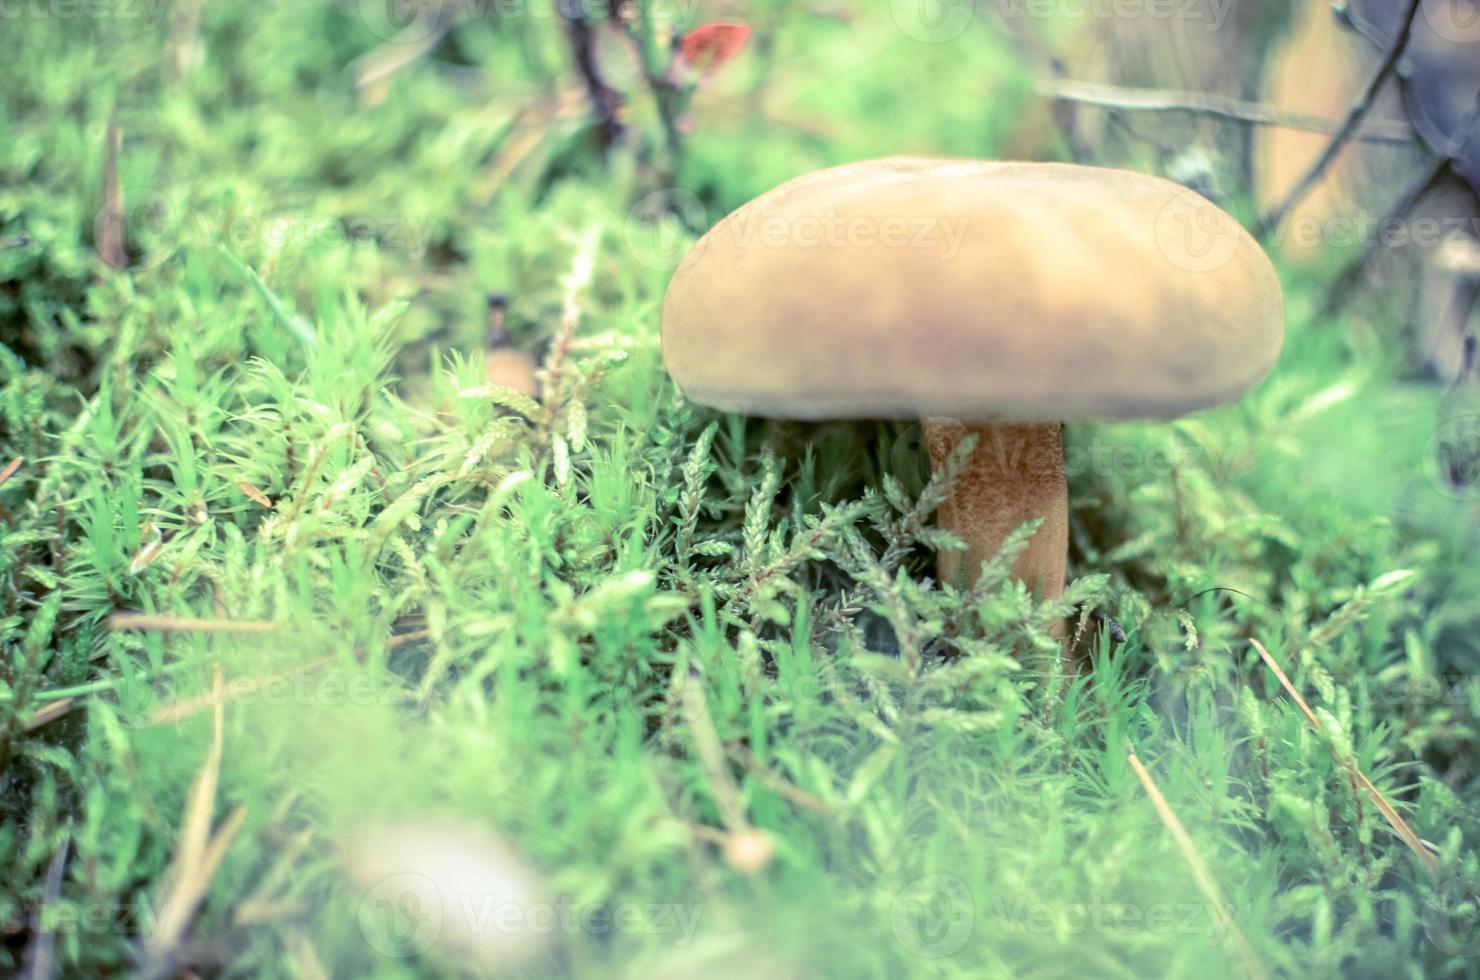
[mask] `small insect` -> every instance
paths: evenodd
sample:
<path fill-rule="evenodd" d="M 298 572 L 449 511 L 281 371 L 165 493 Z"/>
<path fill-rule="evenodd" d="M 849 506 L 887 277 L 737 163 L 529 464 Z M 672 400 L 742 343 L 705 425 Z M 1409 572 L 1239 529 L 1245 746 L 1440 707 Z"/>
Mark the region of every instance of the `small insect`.
<path fill-rule="evenodd" d="M 1127 636 L 1120 624 L 1106 613 L 1097 609 L 1092 614 L 1094 618 L 1104 624 L 1112 639 L 1119 644 L 1127 642 Z"/>

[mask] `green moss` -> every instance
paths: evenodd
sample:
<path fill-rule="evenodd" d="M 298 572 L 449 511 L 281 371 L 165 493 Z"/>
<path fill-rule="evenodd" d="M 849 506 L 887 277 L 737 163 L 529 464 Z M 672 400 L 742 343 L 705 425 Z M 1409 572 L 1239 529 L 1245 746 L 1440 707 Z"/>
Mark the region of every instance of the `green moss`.
<path fill-rule="evenodd" d="M 1227 920 L 1204 896 L 1125 759 L 1131 743 L 1180 817 L 1259 961 L 1290 975 L 1467 975 L 1479 960 L 1434 901 L 1476 878 L 1477 510 L 1427 475 L 1427 442 L 1454 407 L 1399 373 L 1399 331 L 1313 316 L 1321 285 L 1291 274 L 1289 343 L 1277 371 L 1242 404 L 1171 424 L 1071 427 L 1074 585 L 1061 603 L 1037 604 L 993 565 L 971 595 L 932 587 L 933 510 L 947 486 L 928 481 L 908 425 L 795 426 L 718 416 L 683 401 L 662 372 L 655 321 L 671 258 L 692 236 L 641 221 L 658 146 L 650 108 L 629 76 L 633 146 L 592 159 L 558 24 L 542 16 L 472 19 L 368 105 L 357 100 L 347 65 L 379 44 L 354 5 L 205 3 L 190 71 L 170 70 L 187 4 L 156 26 L 90 16 L 11 19 L 0 77 L 0 461 L 25 460 L 0 491 L 0 739 L 9 762 L 0 776 L 0 971 L 20 967 L 44 933 L 64 975 L 130 970 L 148 958 L 197 774 L 209 759 L 216 671 L 228 684 L 212 825 L 244 816 L 177 955 L 225 974 L 408 976 L 450 969 L 447 947 L 407 961 L 379 955 L 360 930 L 363 895 L 341 871 L 343 845 L 371 822 L 449 813 L 504 833 L 577 908 L 666 907 L 697 917 L 692 936 L 658 926 L 565 933 L 530 975 L 1227 976 L 1244 968 Z M 777 181 L 819 165 L 896 151 L 999 154 L 1023 109 L 1025 71 L 981 24 L 947 44 L 917 42 L 880 10 L 830 11 L 771 2 L 755 12 L 782 25 L 771 60 L 736 63 L 698 103 L 683 172 L 701 227 Z M 542 405 L 486 387 L 480 357 L 487 292 L 507 292 L 513 341 L 547 359 L 552 389 Z M 130 269 L 108 269 L 94 255 L 106 124 L 116 98 L 123 135 L 119 172 L 130 219 Z M 1349 780 L 1332 748 L 1358 763 L 1441 855 L 1437 885 Z M 737 802 L 744 820 L 775 839 L 775 860 L 753 879 L 733 869 L 696 827 L 723 828 Z M 1066 684 L 1048 626 L 1079 605 L 1114 618 L 1125 640 L 1087 620 L 1096 670 Z M 117 611 L 278 626 L 272 633 L 110 631 Z M 1265 643 L 1328 726 L 1314 733 L 1251 650 Z M 549 97 L 568 90 L 575 108 L 545 118 Z M 705 759 L 708 724 L 728 761 Z M 769 122 L 747 114 L 761 85 Z"/>

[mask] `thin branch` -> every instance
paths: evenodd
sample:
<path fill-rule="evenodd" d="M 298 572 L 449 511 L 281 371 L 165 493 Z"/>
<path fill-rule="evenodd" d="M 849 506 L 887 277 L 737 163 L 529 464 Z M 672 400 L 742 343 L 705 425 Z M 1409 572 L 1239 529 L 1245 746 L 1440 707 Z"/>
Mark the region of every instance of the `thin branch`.
<path fill-rule="evenodd" d="M 1063 62 L 1051 52 L 1045 43 L 1035 34 L 1021 25 L 1003 9 L 998 8 L 997 15 L 1000 25 L 1006 36 L 1018 50 L 1039 64 L 1043 76 L 1063 81 L 1066 77 L 1066 68 Z M 1080 137 L 1077 122 L 1077 103 L 1072 100 L 1057 100 L 1053 113 L 1054 120 L 1068 145 L 1072 158 L 1079 161 L 1091 161 L 1091 148 Z"/>
<path fill-rule="evenodd" d="M 731 756 L 755 779 L 798 807 L 817 813 L 828 814 L 835 811 L 835 807 L 819 797 L 800 788 L 779 773 L 759 762 L 747 746 L 738 741 L 728 745 Z"/>
<path fill-rule="evenodd" d="M 209 692 L 190 698 L 166 704 L 154 710 L 149 721 L 150 726 L 179 722 L 209 708 L 215 708 L 223 698 L 228 701 L 249 697 L 265 687 L 298 680 L 335 664 L 339 658 L 328 656 L 300 666 L 290 672 L 273 674 L 263 677 L 247 677 L 235 679 L 213 688 Z"/>
<path fill-rule="evenodd" d="M 22 730 L 28 734 L 35 731 L 68 714 L 75 706 L 75 702 L 70 698 L 48 702 L 33 714 L 22 724 Z M 40 700 L 33 697 L 32 700 Z"/>
<path fill-rule="evenodd" d="M 111 108 L 106 130 L 102 177 L 102 206 L 96 228 L 95 243 L 99 256 L 105 264 L 116 270 L 127 269 L 125 204 L 118 170 L 121 145 L 121 137 L 117 102 Z"/>
<path fill-rule="evenodd" d="M 387 651 L 398 649 L 403 646 L 422 641 L 432 636 L 432 630 L 424 629 L 393 635 L 385 641 L 384 648 Z"/>
<path fill-rule="evenodd" d="M 1468 302 L 1456 303 L 1463 308 L 1458 310 L 1455 317 L 1462 332 L 1462 343 L 1461 364 L 1452 383 L 1446 390 L 1444 396 L 1445 401 L 1452 398 L 1470 378 L 1474 370 L 1477 350 L 1477 339 L 1475 334 L 1466 331 L 1469 318 L 1480 304 L 1480 294 L 1472 284 Z"/>
<path fill-rule="evenodd" d="M 630 17 L 623 15 L 619 4 L 612 3 L 612 16 L 631 45 L 657 110 L 663 134 L 667 158 L 667 172 L 663 176 L 666 183 L 677 179 L 682 162 L 683 142 L 680 119 L 686 98 L 684 89 L 673 81 L 671 55 L 665 60 L 659 50 L 647 4 L 637 4 Z"/>
<path fill-rule="evenodd" d="M 1177 90 L 1123 87 L 1059 78 L 1050 78 L 1039 81 L 1035 88 L 1036 93 L 1051 100 L 1090 105 L 1113 110 L 1147 112 L 1180 112 L 1212 116 L 1255 125 L 1267 125 L 1316 133 L 1335 134 L 1341 129 L 1342 121 L 1326 116 L 1282 109 L 1265 103 L 1246 101 L 1211 93 L 1200 93 Z M 1406 120 L 1376 120 L 1365 123 L 1352 137 L 1361 141 L 1389 144 L 1412 144 L 1416 133 Z"/>
<path fill-rule="evenodd" d="M 150 980 L 157 980 L 183 972 L 178 957 L 215 876 L 229 848 L 245 821 L 247 807 L 239 805 L 212 830 L 212 817 L 217 801 L 223 752 L 224 700 L 221 696 L 224 682 L 218 667 L 214 683 L 216 695 L 212 741 L 190 791 L 182 818 L 173 860 L 161 881 L 159 914 L 147 943 L 141 949 L 139 975 Z"/>
<path fill-rule="evenodd" d="M 1328 316 L 1340 311 L 1354 294 L 1373 258 L 1384 246 L 1384 236 L 1380 234 L 1363 245 L 1361 253 L 1345 266 L 1332 283 L 1322 308 L 1322 316 Z M 1450 170 L 1451 160 L 1436 157 L 1405 186 L 1389 213 L 1379 225 L 1379 229 L 1391 227 L 1393 223 L 1407 217 L 1419 200 L 1441 181 Z"/>
<path fill-rule="evenodd" d="M 602 74 L 597 57 L 595 32 L 580 4 L 562 0 L 559 7 L 576 65 L 584 83 L 603 150 L 607 150 L 619 143 L 624 133 L 624 127 L 617 115 L 624 100 L 622 94 L 607 84 Z"/>
<path fill-rule="evenodd" d="M 54 853 L 50 862 L 44 879 L 43 894 L 37 930 L 34 934 L 27 953 L 25 975 L 28 980 L 48 980 L 58 974 L 55 952 L 57 929 L 57 921 L 44 913 L 57 905 L 60 899 L 65 869 L 70 851 L 71 837 L 67 835 L 63 837 L 60 845 Z"/>
<path fill-rule="evenodd" d="M 1267 978 L 1268 974 L 1242 932 L 1234 922 L 1232 913 L 1222 897 L 1215 880 L 1199 854 L 1190 836 L 1128 741 L 1126 747 L 1127 759 L 1167 831 L 1171 836 L 1193 876 L 1195 884 L 1208 902 L 1229 925 L 1229 929 L 1243 959 L 1249 976 L 1255 978 Z"/>
<path fill-rule="evenodd" d="M 178 82 L 186 79 L 197 62 L 200 49 L 199 34 L 201 14 L 204 0 L 186 0 L 175 5 L 169 31 L 169 60 L 167 64 L 171 81 Z"/>
<path fill-rule="evenodd" d="M 1365 792 L 1398 836 L 1431 872 L 1437 874 L 1439 870 L 1438 860 L 1386 798 L 1351 759 L 1342 757 L 1333 751 L 1339 763 Z M 1281 667 L 1258 640 L 1251 638 L 1250 642 L 1259 656 L 1275 675 L 1281 686 L 1292 699 L 1313 729 L 1324 735 L 1325 728 Z"/>
<path fill-rule="evenodd" d="M 1361 94 L 1353 105 L 1341 127 L 1333 136 L 1321 154 L 1301 179 L 1278 205 L 1264 215 L 1261 221 L 1261 236 L 1266 236 L 1274 228 L 1279 226 L 1287 216 L 1310 192 L 1322 179 L 1330 165 L 1357 131 L 1382 87 L 1394 70 L 1409 40 L 1411 27 L 1417 13 L 1421 0 L 1408 0 L 1408 7 L 1401 26 Z"/>
<path fill-rule="evenodd" d="M 273 632 L 280 628 L 278 623 L 259 621 L 235 621 L 220 619 L 204 619 L 125 613 L 118 613 L 110 617 L 109 624 L 112 630 L 246 634 L 261 634 Z"/>
<path fill-rule="evenodd" d="M 690 676 L 685 681 L 682 696 L 682 709 L 698 760 L 708 779 L 712 798 L 723 822 L 732 834 L 749 829 L 742 797 L 730 774 L 723 744 L 713 724 L 702 688 L 696 677 Z"/>

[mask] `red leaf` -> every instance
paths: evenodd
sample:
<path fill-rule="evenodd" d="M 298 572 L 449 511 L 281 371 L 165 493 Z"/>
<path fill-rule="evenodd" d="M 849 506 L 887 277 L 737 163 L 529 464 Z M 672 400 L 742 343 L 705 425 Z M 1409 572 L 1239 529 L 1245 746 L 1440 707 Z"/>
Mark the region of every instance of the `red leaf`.
<path fill-rule="evenodd" d="M 742 23 L 712 23 L 699 26 L 683 37 L 680 43 L 680 57 L 684 63 L 702 77 L 710 76 L 742 52 L 749 42 L 752 32 L 750 26 Z"/>

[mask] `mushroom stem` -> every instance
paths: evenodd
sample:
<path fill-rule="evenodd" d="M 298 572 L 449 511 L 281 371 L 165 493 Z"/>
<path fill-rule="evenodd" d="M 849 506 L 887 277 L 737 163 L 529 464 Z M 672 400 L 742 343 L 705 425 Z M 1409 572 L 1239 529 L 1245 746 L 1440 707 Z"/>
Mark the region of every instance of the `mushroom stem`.
<path fill-rule="evenodd" d="M 941 552 L 937 564 L 941 581 L 969 585 L 977 579 L 982 561 L 993 559 L 1007 535 L 1029 520 L 1041 518 L 1045 521 L 1013 564 L 1013 575 L 1046 597 L 1059 596 L 1065 584 L 1068 543 L 1067 487 L 1064 464 L 1063 427 L 1058 423 L 963 423 L 950 418 L 923 419 L 922 428 L 934 467 L 939 468 L 962 438 L 975 433 L 980 438 L 950 498 L 938 511 L 939 526 L 954 532 L 968 544 L 968 551 Z"/>

